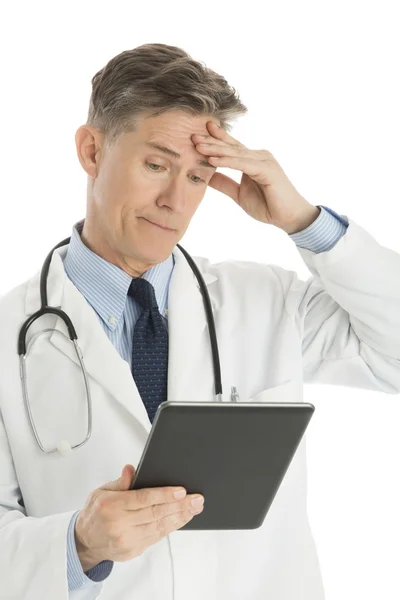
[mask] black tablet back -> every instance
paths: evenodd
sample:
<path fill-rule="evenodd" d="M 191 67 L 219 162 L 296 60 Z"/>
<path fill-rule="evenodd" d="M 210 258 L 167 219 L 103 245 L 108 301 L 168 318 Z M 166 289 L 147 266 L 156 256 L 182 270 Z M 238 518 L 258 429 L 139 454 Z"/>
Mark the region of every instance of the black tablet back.
<path fill-rule="evenodd" d="M 277 492 L 283 478 L 314 412 L 314 406 L 306 403 L 250 403 L 240 402 L 186 403 L 164 402 L 159 407 L 131 489 L 170 486 L 182 486 L 190 493 L 202 493 L 205 499 L 203 512 L 196 516 L 180 530 L 254 529 L 261 526 Z"/>

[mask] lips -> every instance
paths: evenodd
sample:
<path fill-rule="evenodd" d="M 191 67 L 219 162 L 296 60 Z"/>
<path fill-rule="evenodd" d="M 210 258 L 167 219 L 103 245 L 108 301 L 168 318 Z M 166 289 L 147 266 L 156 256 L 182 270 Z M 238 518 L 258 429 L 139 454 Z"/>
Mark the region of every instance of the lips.
<path fill-rule="evenodd" d="M 164 230 L 168 231 L 172 231 L 174 230 L 170 228 L 159 224 L 151 221 L 147 219 L 143 219 L 154 225 Z"/>

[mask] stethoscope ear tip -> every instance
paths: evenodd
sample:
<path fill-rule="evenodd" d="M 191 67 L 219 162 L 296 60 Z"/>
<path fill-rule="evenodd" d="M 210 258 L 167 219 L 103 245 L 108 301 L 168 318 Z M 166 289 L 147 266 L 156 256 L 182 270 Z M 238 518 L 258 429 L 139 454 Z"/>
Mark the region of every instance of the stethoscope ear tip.
<path fill-rule="evenodd" d="M 69 455 L 72 451 L 71 445 L 70 444 L 68 440 L 61 440 L 57 446 L 57 449 L 61 455 L 61 456 L 65 456 Z"/>

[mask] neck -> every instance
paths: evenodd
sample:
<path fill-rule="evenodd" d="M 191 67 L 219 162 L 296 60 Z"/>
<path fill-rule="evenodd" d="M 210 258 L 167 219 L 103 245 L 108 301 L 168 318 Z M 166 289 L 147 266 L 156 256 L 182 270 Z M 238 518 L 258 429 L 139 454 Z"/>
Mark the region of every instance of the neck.
<path fill-rule="evenodd" d="M 121 255 L 113 249 L 104 237 L 102 237 L 102 232 L 100 227 L 93 227 L 86 217 L 82 231 L 80 235 L 82 242 L 94 253 L 113 265 L 117 266 L 133 278 L 136 278 L 141 276 L 154 265 L 130 259 Z M 94 234 L 98 231 L 98 235 Z"/>

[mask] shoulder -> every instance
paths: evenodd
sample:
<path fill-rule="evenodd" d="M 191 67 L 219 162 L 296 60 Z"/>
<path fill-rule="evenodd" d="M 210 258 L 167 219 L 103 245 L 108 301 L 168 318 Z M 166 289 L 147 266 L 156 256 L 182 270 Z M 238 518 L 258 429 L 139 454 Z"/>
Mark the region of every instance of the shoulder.
<path fill-rule="evenodd" d="M 237 260 L 228 260 L 218 263 L 212 263 L 206 258 L 195 257 L 196 262 L 205 277 L 209 279 L 208 289 L 215 307 L 224 306 L 237 313 L 239 319 L 245 314 L 254 315 L 259 313 L 264 315 L 268 309 L 274 314 L 278 315 L 285 311 L 290 315 L 295 314 L 301 300 L 306 294 L 310 287 L 314 294 L 323 292 L 322 284 L 312 276 L 305 280 L 301 279 L 296 271 L 287 269 L 279 265 Z"/>
<path fill-rule="evenodd" d="M 6 335 L 10 330 L 14 330 L 25 318 L 25 303 L 27 291 L 30 280 L 29 279 L 7 291 L 4 295 L 0 297 L 0 330 L 2 333 L 2 337 Z"/>
<path fill-rule="evenodd" d="M 195 260 L 202 273 L 211 275 L 217 278 L 215 282 L 217 286 L 225 286 L 237 288 L 248 287 L 252 290 L 265 288 L 282 290 L 280 292 L 286 293 L 294 281 L 298 281 L 298 277 L 295 271 L 286 269 L 278 265 L 274 264 L 261 263 L 253 261 L 231 260 L 227 260 L 217 263 L 212 263 L 209 259 L 202 257 L 194 257 Z"/>

